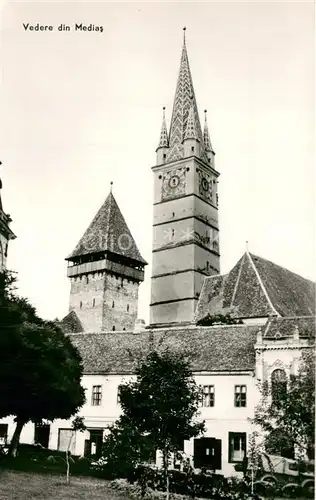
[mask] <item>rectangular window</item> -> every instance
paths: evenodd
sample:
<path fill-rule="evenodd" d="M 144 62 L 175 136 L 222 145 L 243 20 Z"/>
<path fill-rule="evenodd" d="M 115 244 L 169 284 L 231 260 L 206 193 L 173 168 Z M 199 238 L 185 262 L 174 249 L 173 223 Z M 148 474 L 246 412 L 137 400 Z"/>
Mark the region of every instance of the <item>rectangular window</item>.
<path fill-rule="evenodd" d="M 96 385 L 92 387 L 92 406 L 99 406 L 101 405 L 102 391 L 101 385 Z"/>
<path fill-rule="evenodd" d="M 68 429 L 64 429 L 60 428 L 58 431 L 58 450 L 61 451 L 66 451 L 69 449 L 70 453 L 73 454 L 75 453 L 76 437 L 75 433 L 76 434 L 74 430 L 69 428 Z"/>
<path fill-rule="evenodd" d="M 214 407 L 215 401 L 215 394 L 214 385 L 204 385 L 202 389 L 202 406 L 205 407 Z"/>
<path fill-rule="evenodd" d="M 246 454 L 246 433 L 241 433 L 229 432 L 229 463 L 231 463 L 242 462 Z"/>
<path fill-rule="evenodd" d="M 246 385 L 235 385 L 235 398 L 234 396 L 235 403 L 235 407 L 246 407 L 247 396 L 246 393 Z"/>

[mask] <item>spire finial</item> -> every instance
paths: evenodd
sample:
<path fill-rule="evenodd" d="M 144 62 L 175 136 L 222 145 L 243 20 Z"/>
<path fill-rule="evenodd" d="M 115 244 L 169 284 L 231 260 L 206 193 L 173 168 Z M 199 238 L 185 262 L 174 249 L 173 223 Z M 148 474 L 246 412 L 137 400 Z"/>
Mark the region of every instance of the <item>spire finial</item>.
<path fill-rule="evenodd" d="M 186 31 L 186 27 L 184 27 L 183 30 L 183 44 L 186 45 L 186 35 L 185 37 Z"/>
<path fill-rule="evenodd" d="M 246 244 L 246 251 L 248 254 L 249 250 L 249 243 L 247 239 Z"/>
<path fill-rule="evenodd" d="M 207 109 L 204 110 L 205 118 L 205 123 L 207 120 Z"/>
<path fill-rule="evenodd" d="M 112 193 L 113 180 L 112 182 L 111 180 L 110 185 L 110 192 Z"/>
<path fill-rule="evenodd" d="M 163 119 L 165 119 L 165 111 L 166 107 L 164 105 L 162 109 L 163 109 Z"/>

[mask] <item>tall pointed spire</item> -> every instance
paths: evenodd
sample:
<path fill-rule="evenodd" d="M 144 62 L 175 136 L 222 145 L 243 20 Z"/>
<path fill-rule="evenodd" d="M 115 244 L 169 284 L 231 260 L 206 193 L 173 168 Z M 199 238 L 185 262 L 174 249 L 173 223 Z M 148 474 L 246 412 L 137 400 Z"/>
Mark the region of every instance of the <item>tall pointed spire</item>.
<path fill-rule="evenodd" d="M 198 112 L 191 74 L 189 64 L 186 46 L 185 33 L 185 27 L 184 30 L 184 36 L 180 67 L 176 89 L 170 128 L 169 141 L 169 152 L 167 156 L 167 161 L 171 161 L 183 158 L 183 147 L 182 143 L 184 139 L 187 126 L 187 123 L 191 106 L 193 107 L 192 113 L 193 113 L 196 126 L 197 137 L 201 144 L 201 156 L 204 160 L 205 155 L 202 132 Z"/>
<path fill-rule="evenodd" d="M 168 147 L 169 145 L 169 141 L 168 134 L 165 117 L 165 107 L 163 107 L 163 117 L 161 130 L 159 143 L 157 149 L 162 148 Z"/>
<path fill-rule="evenodd" d="M 211 142 L 210 137 L 208 126 L 207 117 L 207 110 L 204 111 L 205 115 L 204 130 L 203 137 L 204 141 L 205 149 L 207 152 L 212 152 L 214 153 Z"/>

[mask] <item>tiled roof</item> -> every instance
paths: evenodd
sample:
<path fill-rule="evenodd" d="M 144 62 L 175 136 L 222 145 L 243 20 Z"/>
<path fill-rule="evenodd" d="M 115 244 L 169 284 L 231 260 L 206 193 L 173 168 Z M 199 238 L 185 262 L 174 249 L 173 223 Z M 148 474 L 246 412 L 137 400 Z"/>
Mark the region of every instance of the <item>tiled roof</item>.
<path fill-rule="evenodd" d="M 298 330 L 299 338 L 311 338 L 315 336 L 315 316 L 304 316 L 302 317 L 294 317 L 290 318 L 276 317 L 271 318 L 268 320 L 263 333 L 263 338 L 271 339 L 293 337 L 294 333 Z"/>
<path fill-rule="evenodd" d="M 79 318 L 74 310 L 71 310 L 61 321 L 61 325 L 64 331 L 70 333 L 75 333 L 84 332 L 84 329 L 82 324 Z"/>
<path fill-rule="evenodd" d="M 234 267 L 227 275 L 206 277 L 201 293 L 196 313 L 197 322 L 208 314 L 230 313 L 232 317 L 241 318 L 265 317 L 271 315 L 288 317 L 310 315 L 315 313 L 315 286 L 313 282 L 267 260 L 246 252 Z"/>
<path fill-rule="evenodd" d="M 139 251 L 122 214 L 111 191 L 106 200 L 99 210 L 88 228 L 80 240 L 73 252 L 68 256 L 66 260 L 72 260 L 77 257 L 107 251 L 129 258 L 142 263 L 146 264 Z"/>
<path fill-rule="evenodd" d="M 236 325 L 231 326 L 219 326 L 199 328 L 147 330 L 137 334 L 125 332 L 78 334 L 69 335 L 75 346 L 77 346 L 82 357 L 86 374 L 103 373 L 133 373 L 138 360 L 145 356 L 151 346 L 161 349 L 168 347 L 176 351 L 185 351 L 189 357 L 193 371 L 239 371 L 254 370 L 255 362 L 255 356 L 254 345 L 256 340 L 257 326 Z"/>

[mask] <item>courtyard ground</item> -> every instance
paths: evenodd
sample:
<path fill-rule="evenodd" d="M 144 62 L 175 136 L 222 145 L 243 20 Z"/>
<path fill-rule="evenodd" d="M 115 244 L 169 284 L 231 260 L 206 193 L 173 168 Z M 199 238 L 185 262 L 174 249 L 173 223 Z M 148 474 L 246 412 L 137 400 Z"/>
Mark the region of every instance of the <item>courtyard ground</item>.
<path fill-rule="evenodd" d="M 126 500 L 128 497 L 118 493 L 110 488 L 109 482 L 93 478 L 81 477 L 72 477 L 69 485 L 66 484 L 66 477 L 62 476 L 35 474 L 28 473 L 9 470 L 0 470 L 0 500 L 7 500 L 66 500 Z"/>

